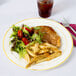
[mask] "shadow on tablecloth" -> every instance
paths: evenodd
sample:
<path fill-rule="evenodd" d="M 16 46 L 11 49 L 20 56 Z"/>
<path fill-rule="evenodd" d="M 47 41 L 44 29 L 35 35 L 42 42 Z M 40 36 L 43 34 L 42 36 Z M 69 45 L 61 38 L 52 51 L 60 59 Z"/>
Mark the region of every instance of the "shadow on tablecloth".
<path fill-rule="evenodd" d="M 10 0 L 0 0 L 0 5 L 2 5 L 8 2 Z"/>

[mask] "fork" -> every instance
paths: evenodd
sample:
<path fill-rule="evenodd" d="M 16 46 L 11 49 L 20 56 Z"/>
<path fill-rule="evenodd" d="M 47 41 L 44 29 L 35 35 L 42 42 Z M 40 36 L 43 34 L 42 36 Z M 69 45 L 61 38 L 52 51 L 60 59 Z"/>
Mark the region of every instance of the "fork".
<path fill-rule="evenodd" d="M 62 24 L 66 27 L 69 27 L 76 35 L 76 31 L 69 25 L 68 21 L 64 18 L 64 20 Z M 72 37 L 76 40 L 76 38 L 71 32 Z"/>
<path fill-rule="evenodd" d="M 64 25 L 65 27 L 69 27 L 76 35 L 76 31 L 69 25 L 68 21 L 64 18 L 63 26 Z"/>

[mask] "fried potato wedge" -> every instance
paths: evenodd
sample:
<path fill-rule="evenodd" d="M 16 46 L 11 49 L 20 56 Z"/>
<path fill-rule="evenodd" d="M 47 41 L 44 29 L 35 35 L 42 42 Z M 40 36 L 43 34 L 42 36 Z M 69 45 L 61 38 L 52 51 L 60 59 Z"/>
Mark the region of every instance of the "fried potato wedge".
<path fill-rule="evenodd" d="M 37 56 L 33 53 L 34 52 L 28 49 L 26 49 L 30 56 L 35 57 Z"/>
<path fill-rule="evenodd" d="M 26 66 L 26 68 L 30 67 L 32 65 L 36 64 L 38 60 L 40 60 L 49 56 L 49 53 L 46 53 L 42 55 L 38 55 L 38 56 L 33 58 Z"/>
<path fill-rule="evenodd" d="M 50 53 L 45 54 L 40 56 L 40 55 L 34 58 L 33 59 L 33 60 L 26 65 L 26 68 L 30 67 L 32 65 L 37 64 L 42 62 L 51 60 L 61 55 L 62 54 L 61 51 L 59 51 L 50 55 L 48 54 Z"/>
<path fill-rule="evenodd" d="M 39 43 L 35 43 L 34 45 L 30 47 L 36 55 L 37 52 L 38 54 L 39 48 Z"/>
<path fill-rule="evenodd" d="M 38 47 L 39 52 L 38 50 L 36 55 L 32 49 L 32 51 L 28 49 L 27 50 L 28 54 L 33 57 L 30 62 L 26 65 L 26 69 L 27 68 L 35 64 L 40 63 L 42 62 L 51 60 L 61 55 L 62 53 L 57 47 L 51 44 L 47 43 L 43 43 L 38 45 L 39 49 Z M 30 45 L 29 49 L 31 47 Z M 33 45 L 33 47 L 34 47 L 34 46 Z M 41 48 L 40 49 L 40 47 L 41 47 Z M 45 49 L 45 47 L 46 47 L 46 48 Z M 36 48 L 35 47 L 35 49 L 36 49 Z"/>
<path fill-rule="evenodd" d="M 29 63 L 31 60 L 31 56 L 30 58 L 29 54 L 25 54 L 25 55 L 24 59 Z"/>
<path fill-rule="evenodd" d="M 37 61 L 36 63 L 41 63 L 42 62 L 51 60 L 61 55 L 61 52 L 57 52 L 57 53 L 52 54 L 46 58 L 42 59 Z"/>

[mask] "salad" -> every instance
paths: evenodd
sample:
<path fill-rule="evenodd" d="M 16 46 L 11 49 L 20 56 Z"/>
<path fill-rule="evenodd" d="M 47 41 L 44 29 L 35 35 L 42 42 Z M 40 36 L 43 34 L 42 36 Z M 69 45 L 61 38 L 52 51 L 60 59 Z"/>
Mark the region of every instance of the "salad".
<path fill-rule="evenodd" d="M 40 29 L 39 25 L 38 27 L 35 27 L 31 28 L 26 25 L 22 25 L 22 27 L 17 26 L 13 25 L 12 28 L 13 32 L 10 37 L 11 38 L 12 38 L 10 42 L 10 44 L 13 44 L 12 48 L 11 46 L 11 51 L 15 51 L 15 52 L 19 53 L 20 58 L 21 57 L 25 57 L 23 56 L 27 53 L 26 48 L 28 46 L 33 44 L 37 42 L 40 43 L 42 43 L 41 38 L 43 35 L 40 31 L 38 34 L 34 33 L 34 30 L 36 30 Z"/>

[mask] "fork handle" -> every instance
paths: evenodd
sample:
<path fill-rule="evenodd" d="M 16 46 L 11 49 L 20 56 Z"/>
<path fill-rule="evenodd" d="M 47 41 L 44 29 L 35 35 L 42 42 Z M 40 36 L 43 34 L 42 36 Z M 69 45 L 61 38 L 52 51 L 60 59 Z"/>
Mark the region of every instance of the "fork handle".
<path fill-rule="evenodd" d="M 69 27 L 76 35 L 76 31 L 70 26 Z"/>

